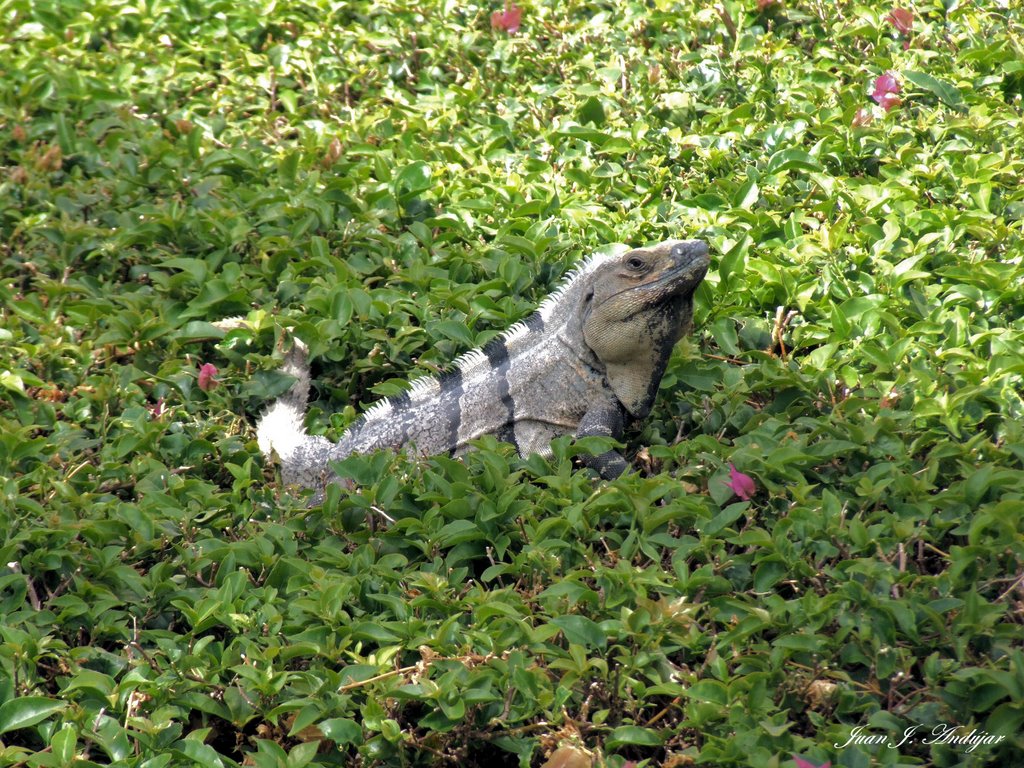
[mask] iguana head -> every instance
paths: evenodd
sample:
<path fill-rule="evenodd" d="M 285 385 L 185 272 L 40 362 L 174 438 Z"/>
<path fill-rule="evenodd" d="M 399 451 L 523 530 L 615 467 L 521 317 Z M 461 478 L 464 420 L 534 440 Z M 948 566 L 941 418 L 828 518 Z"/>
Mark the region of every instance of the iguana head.
<path fill-rule="evenodd" d="M 692 299 L 694 292 L 705 276 L 709 262 L 707 245 L 699 240 L 668 240 L 657 245 L 628 251 L 602 262 L 589 277 L 583 300 L 581 321 L 584 341 L 605 367 L 607 379 L 617 398 L 634 418 L 643 418 L 648 414 L 673 347 L 692 324 Z"/>

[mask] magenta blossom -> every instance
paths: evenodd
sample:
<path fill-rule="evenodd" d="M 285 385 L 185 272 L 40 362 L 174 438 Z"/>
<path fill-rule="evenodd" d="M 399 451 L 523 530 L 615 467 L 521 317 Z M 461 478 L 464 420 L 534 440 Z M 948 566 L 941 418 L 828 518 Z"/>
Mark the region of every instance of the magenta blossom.
<path fill-rule="evenodd" d="M 889 22 L 901 35 L 910 35 L 913 26 L 914 16 L 911 11 L 903 8 L 896 7 L 885 17 L 885 21 Z"/>
<path fill-rule="evenodd" d="M 503 11 L 496 11 L 491 14 L 491 25 L 493 29 L 500 29 L 510 34 L 515 34 L 519 29 L 521 22 L 522 9 L 514 4 L 506 1 L 505 7 Z"/>
<path fill-rule="evenodd" d="M 750 499 L 756 490 L 756 483 L 750 476 L 738 471 L 732 462 L 730 462 L 730 480 L 723 483 L 732 490 L 736 496 L 745 501 Z"/>
<path fill-rule="evenodd" d="M 874 88 L 871 94 L 871 98 L 877 102 L 887 112 L 902 102 L 897 95 L 902 90 L 894 72 L 887 71 L 874 80 Z"/>
<path fill-rule="evenodd" d="M 200 367 L 198 377 L 198 387 L 205 392 L 210 391 L 216 387 L 218 383 L 215 378 L 218 373 L 218 369 L 213 364 L 205 363 Z"/>
<path fill-rule="evenodd" d="M 164 398 L 160 396 L 155 405 L 147 406 L 147 407 L 154 419 L 160 418 L 167 410 L 164 402 Z"/>
<path fill-rule="evenodd" d="M 829 761 L 822 764 L 813 763 L 803 758 L 793 755 L 793 758 L 796 764 L 797 768 L 831 768 L 831 762 Z"/>

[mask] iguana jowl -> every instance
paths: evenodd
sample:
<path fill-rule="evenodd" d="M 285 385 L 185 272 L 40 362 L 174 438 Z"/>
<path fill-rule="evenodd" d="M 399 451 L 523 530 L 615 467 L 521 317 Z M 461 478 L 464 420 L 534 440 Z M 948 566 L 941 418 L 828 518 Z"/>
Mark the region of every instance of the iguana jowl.
<path fill-rule="evenodd" d="M 521 456 L 534 452 L 550 455 L 550 440 L 561 435 L 603 435 L 621 439 L 626 422 L 647 417 L 673 347 L 692 324 L 692 296 L 708 270 L 708 248 L 702 241 L 669 240 L 654 246 L 588 258 L 528 317 L 485 346 L 461 356 L 445 375 L 416 379 L 407 393 L 375 403 L 335 442 L 305 433 L 303 419 L 309 388 L 309 373 L 300 345 L 287 361 L 284 369 L 298 379 L 290 391 L 271 406 L 258 423 L 258 440 L 263 453 L 279 455 L 284 483 L 318 488 L 335 478 L 329 464 L 351 454 L 409 447 L 420 453 L 462 455 L 474 439 L 489 434 L 515 445 Z M 583 460 L 605 478 L 616 478 L 628 465 L 617 451 Z"/>

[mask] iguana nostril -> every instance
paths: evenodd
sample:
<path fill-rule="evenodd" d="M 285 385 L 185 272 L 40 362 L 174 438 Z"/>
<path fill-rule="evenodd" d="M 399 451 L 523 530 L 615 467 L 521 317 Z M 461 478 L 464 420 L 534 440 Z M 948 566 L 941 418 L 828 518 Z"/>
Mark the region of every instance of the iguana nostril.
<path fill-rule="evenodd" d="M 672 248 L 672 253 L 673 257 L 680 260 L 685 259 L 702 259 L 707 257 L 709 252 L 707 243 L 699 240 L 682 241 Z"/>

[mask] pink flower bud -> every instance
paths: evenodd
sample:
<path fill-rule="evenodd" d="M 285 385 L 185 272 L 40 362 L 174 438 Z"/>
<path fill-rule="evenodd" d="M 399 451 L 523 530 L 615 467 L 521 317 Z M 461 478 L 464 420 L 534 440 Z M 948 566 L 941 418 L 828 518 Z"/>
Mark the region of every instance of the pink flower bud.
<path fill-rule="evenodd" d="M 812 762 L 800 757 L 793 755 L 793 758 L 797 768 L 831 768 L 831 762 L 829 761 L 820 765 Z"/>
<path fill-rule="evenodd" d="M 886 111 L 888 111 L 902 102 L 897 95 L 902 90 L 894 72 L 887 71 L 874 80 L 874 88 L 870 96 Z"/>
<path fill-rule="evenodd" d="M 896 7 L 885 18 L 900 34 L 909 35 L 912 30 L 914 18 L 913 14 L 910 10 Z"/>
<path fill-rule="evenodd" d="M 737 497 L 745 501 L 750 499 L 756 490 L 756 484 L 752 477 L 737 470 L 734 465 L 730 461 L 730 481 L 725 481 L 725 485 L 731 489 Z"/>
<path fill-rule="evenodd" d="M 216 387 L 218 383 L 215 378 L 218 373 L 218 369 L 213 364 L 205 363 L 200 367 L 198 377 L 198 386 L 205 392 L 210 391 Z"/>
<path fill-rule="evenodd" d="M 493 29 L 499 29 L 504 31 L 509 34 L 515 34 L 519 29 L 521 22 L 522 9 L 513 3 L 506 2 L 504 11 L 494 11 L 491 16 L 491 25 Z"/>

